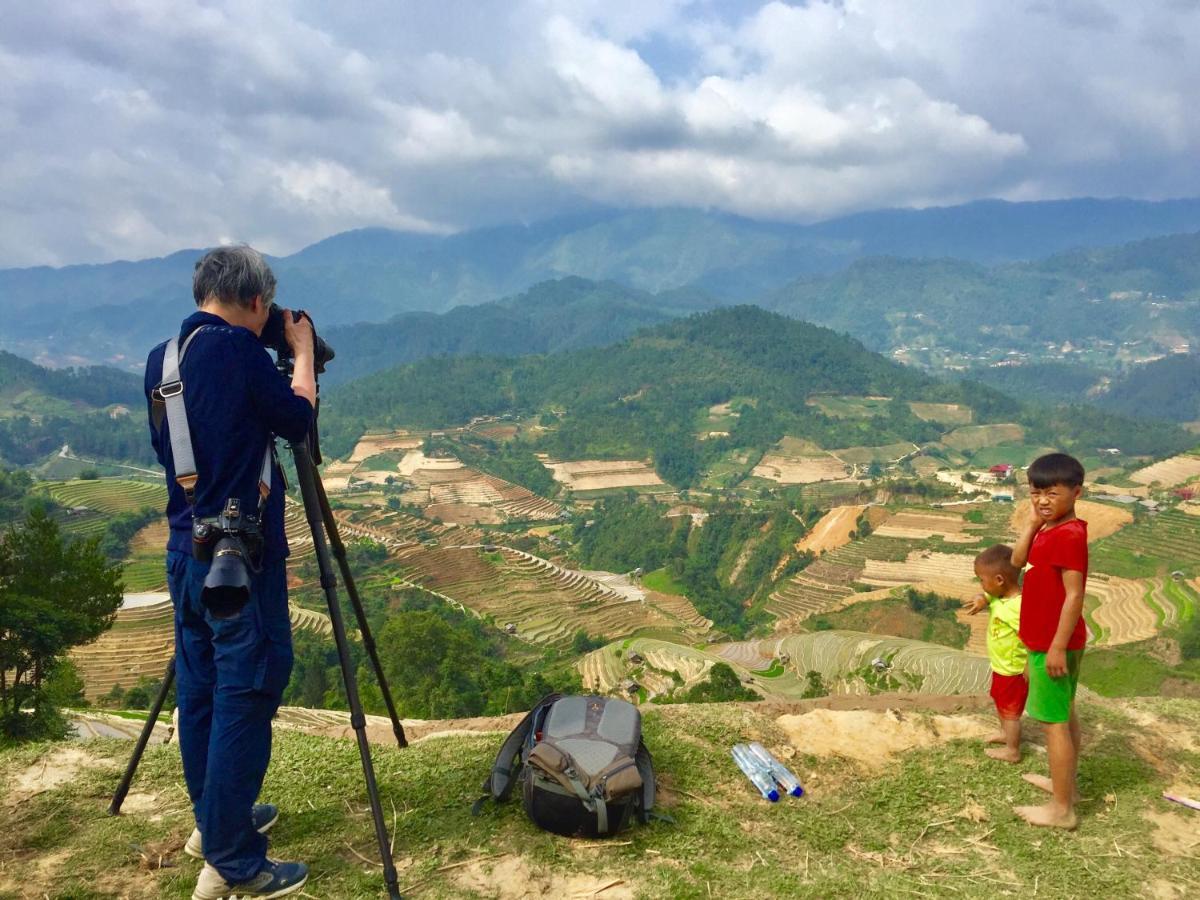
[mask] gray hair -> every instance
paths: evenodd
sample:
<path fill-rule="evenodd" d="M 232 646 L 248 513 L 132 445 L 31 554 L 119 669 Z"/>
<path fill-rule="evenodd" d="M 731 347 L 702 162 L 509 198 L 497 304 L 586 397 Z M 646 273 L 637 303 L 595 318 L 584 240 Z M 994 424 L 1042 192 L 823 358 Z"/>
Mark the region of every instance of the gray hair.
<path fill-rule="evenodd" d="M 235 303 L 244 307 L 250 307 L 254 297 L 261 295 L 264 305 L 269 305 L 274 299 L 276 288 L 276 278 L 261 254 L 247 245 L 218 247 L 204 255 L 195 265 L 193 281 L 193 293 L 196 304 L 201 305 L 212 297 L 224 303 Z"/>

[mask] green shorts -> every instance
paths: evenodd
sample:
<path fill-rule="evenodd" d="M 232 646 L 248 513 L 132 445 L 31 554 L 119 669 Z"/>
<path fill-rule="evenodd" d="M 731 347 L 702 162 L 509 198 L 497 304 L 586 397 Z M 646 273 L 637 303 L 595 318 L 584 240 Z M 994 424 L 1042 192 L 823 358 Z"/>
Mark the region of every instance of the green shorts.
<path fill-rule="evenodd" d="M 1046 671 L 1046 661 L 1047 653 L 1030 650 L 1028 656 L 1029 693 L 1025 712 L 1033 718 L 1044 723 L 1064 723 L 1069 721 L 1077 687 L 1083 650 L 1066 650 L 1067 674 L 1056 678 L 1049 676 Z"/>

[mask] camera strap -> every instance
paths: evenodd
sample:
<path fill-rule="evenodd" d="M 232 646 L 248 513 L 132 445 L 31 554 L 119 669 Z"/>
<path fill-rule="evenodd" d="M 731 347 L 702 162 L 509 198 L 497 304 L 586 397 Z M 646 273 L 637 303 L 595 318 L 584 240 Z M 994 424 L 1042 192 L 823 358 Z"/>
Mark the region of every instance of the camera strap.
<path fill-rule="evenodd" d="M 180 346 L 178 337 L 170 338 L 165 348 L 161 381 L 152 394 L 152 400 L 164 403 L 166 420 L 170 427 L 170 440 L 177 484 L 183 490 L 189 506 L 194 504 L 195 488 L 198 478 L 183 394 L 184 390 L 180 369 L 183 358 L 196 335 L 208 327 L 201 326 L 191 332 Z M 274 441 L 269 439 L 264 453 L 259 479 L 259 510 L 260 516 L 270 491 L 274 458 Z"/>

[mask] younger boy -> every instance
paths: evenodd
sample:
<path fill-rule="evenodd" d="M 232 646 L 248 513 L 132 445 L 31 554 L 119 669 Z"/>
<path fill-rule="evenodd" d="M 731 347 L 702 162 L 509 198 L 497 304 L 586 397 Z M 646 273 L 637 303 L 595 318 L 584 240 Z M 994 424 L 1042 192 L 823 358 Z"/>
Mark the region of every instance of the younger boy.
<path fill-rule="evenodd" d="M 1087 525 L 1075 515 L 1075 505 L 1082 492 L 1085 471 L 1079 461 L 1067 454 L 1055 453 L 1037 458 L 1027 470 L 1034 517 L 1017 542 L 1012 555 L 1013 566 L 1032 565 L 1024 577 L 1019 636 L 1029 650 L 1029 691 L 1027 713 L 1044 724 L 1051 777 L 1025 775 L 1025 779 L 1053 795 L 1045 805 L 1016 807 L 1014 811 L 1032 825 L 1073 829 L 1077 823 L 1074 807 L 1077 798 L 1076 778 L 1080 745 L 1080 728 L 1073 703 L 1087 634 L 1082 614 L 1088 564 Z"/>
<path fill-rule="evenodd" d="M 1029 684 L 1025 674 L 1027 652 L 1018 635 L 1021 605 L 1020 570 L 1012 565 L 1012 548 L 1004 545 L 993 545 L 977 555 L 973 569 L 984 591 L 965 606 L 971 615 L 988 608 L 987 648 L 992 670 L 991 696 L 995 703 L 1000 722 L 1000 732 L 986 740 L 1005 746 L 985 749 L 985 753 L 995 759 L 1012 763 L 1020 762 L 1021 717 L 1025 709 Z"/>

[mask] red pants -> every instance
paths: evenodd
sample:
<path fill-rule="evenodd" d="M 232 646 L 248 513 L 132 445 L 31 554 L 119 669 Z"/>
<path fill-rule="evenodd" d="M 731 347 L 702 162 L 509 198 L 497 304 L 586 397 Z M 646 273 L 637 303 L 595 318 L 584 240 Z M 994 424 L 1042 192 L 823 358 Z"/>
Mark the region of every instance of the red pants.
<path fill-rule="evenodd" d="M 995 703 L 999 716 L 1004 719 L 1019 719 L 1024 711 L 1029 689 L 1027 680 L 1024 674 L 1010 675 L 1003 675 L 993 671 L 991 689 L 990 694 Z"/>

